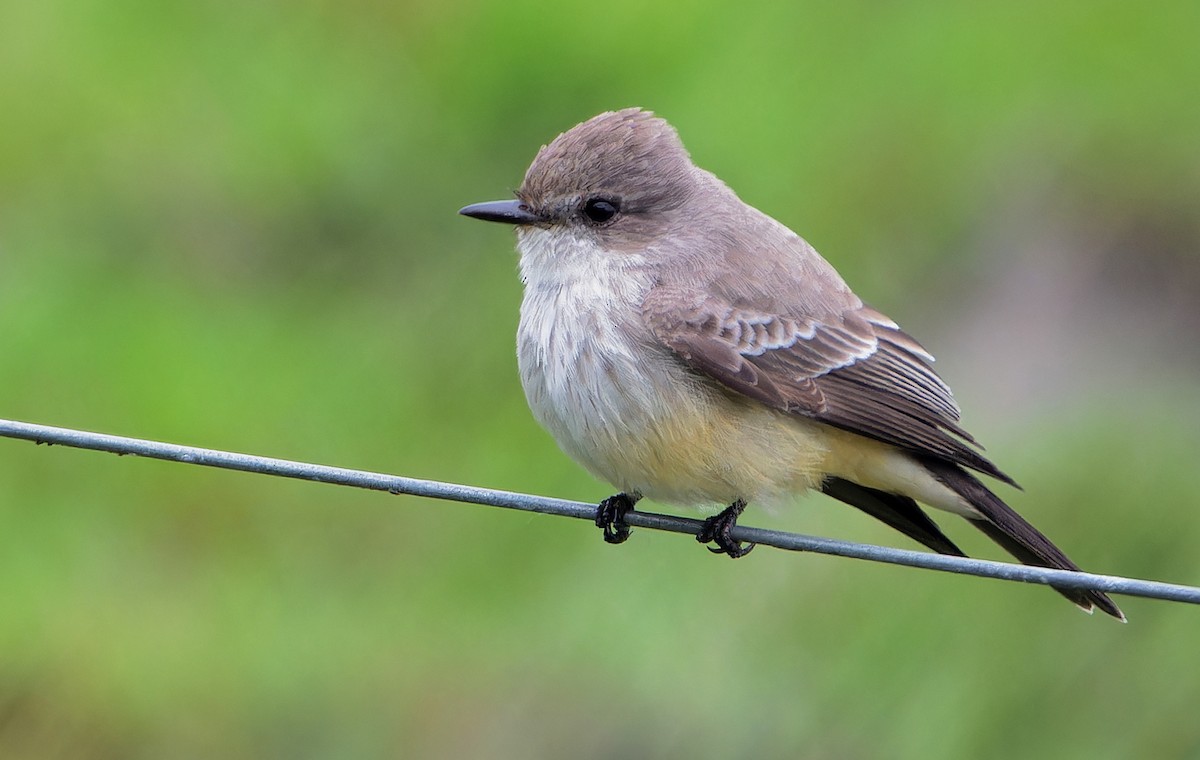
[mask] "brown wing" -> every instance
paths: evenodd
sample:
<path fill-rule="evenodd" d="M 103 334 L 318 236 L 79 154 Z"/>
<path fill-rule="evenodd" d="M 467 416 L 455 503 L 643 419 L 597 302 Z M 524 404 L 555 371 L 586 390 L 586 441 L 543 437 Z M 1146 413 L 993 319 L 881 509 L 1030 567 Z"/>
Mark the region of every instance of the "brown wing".
<path fill-rule="evenodd" d="M 739 308 L 721 298 L 682 288 L 659 287 L 650 292 L 643 304 L 643 316 L 655 336 L 691 366 L 731 389 L 776 408 L 811 418 L 924 455 L 967 466 L 1011 484 L 1011 479 L 978 453 L 974 439 L 958 425 L 959 412 L 949 389 L 930 367 L 933 357 L 891 320 L 854 299 L 843 312 L 824 314 L 821 321 Z"/>

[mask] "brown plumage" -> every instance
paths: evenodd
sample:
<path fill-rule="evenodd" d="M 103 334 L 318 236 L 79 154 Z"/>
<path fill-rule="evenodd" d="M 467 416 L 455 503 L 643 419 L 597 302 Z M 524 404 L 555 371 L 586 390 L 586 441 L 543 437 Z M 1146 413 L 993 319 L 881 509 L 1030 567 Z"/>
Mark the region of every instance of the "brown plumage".
<path fill-rule="evenodd" d="M 730 504 L 701 534 L 731 556 L 744 554 L 728 532 L 747 502 L 775 500 L 814 487 L 881 520 L 939 553 L 963 553 L 918 506 L 918 502 L 964 516 L 1023 563 L 1078 570 L 1060 550 L 981 483 L 971 470 L 1015 486 L 1014 481 L 988 460 L 963 426 L 951 390 L 932 369 L 933 357 L 889 317 L 863 304 L 832 267 L 803 238 L 741 200 L 715 176 L 695 166 L 671 125 L 643 110 L 604 113 L 564 133 L 538 152 L 515 199 L 466 207 L 463 214 L 516 225 L 525 293 L 518 333 L 518 361 L 530 409 L 570 456 L 624 492 L 601 517 L 608 541 L 624 540 L 629 530 L 610 530 L 640 495 L 683 504 Z M 1058 589 L 1076 604 L 1124 618 L 1104 593 Z"/>

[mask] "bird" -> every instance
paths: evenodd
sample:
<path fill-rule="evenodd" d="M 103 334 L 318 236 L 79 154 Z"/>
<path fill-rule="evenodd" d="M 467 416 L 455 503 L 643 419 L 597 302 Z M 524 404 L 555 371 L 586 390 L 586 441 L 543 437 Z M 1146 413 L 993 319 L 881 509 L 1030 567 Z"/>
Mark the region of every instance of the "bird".
<path fill-rule="evenodd" d="M 596 523 L 608 543 L 623 543 L 631 533 L 625 518 L 641 498 L 686 507 L 724 507 L 703 522 L 697 538 L 716 553 L 741 558 L 754 547 L 730 535 L 748 504 L 779 505 L 813 489 L 860 510 L 938 553 L 966 556 L 920 505 L 962 517 L 1024 564 L 1078 571 L 1076 563 L 986 485 L 981 477 L 1020 487 L 991 461 L 960 423 L 961 413 L 950 389 L 933 368 L 934 357 L 890 317 L 866 304 L 810 244 L 786 226 L 746 203 L 715 175 L 695 165 L 674 127 L 648 109 L 628 108 L 599 114 L 560 134 L 537 153 L 512 199 L 467 205 L 461 215 L 515 227 L 523 292 L 517 336 L 518 371 L 530 411 L 568 456 L 620 491 L 597 505 Z M 1102 591 L 1055 586 L 1056 591 L 1089 613 L 1097 609 L 1124 622 L 1122 610 Z"/>

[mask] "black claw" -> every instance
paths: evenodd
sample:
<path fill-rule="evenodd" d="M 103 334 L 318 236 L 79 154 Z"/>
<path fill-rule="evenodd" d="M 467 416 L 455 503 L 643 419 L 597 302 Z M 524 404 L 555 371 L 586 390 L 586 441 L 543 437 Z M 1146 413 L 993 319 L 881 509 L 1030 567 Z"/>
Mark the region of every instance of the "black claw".
<path fill-rule="evenodd" d="M 707 518 L 697 536 L 697 540 L 702 543 L 716 542 L 717 547 L 706 547 L 712 552 L 718 554 L 725 554 L 734 559 L 742 557 L 749 553 L 756 546 L 752 542 L 744 545 L 732 538 L 731 531 L 736 526 L 737 520 L 746 507 L 746 502 L 739 499 L 717 515 Z"/>
<path fill-rule="evenodd" d="M 625 515 L 633 509 L 641 495 L 620 493 L 603 500 L 597 507 L 595 521 L 596 526 L 602 529 L 605 542 L 612 544 L 622 543 L 628 539 L 631 531 L 630 527 L 625 522 Z"/>

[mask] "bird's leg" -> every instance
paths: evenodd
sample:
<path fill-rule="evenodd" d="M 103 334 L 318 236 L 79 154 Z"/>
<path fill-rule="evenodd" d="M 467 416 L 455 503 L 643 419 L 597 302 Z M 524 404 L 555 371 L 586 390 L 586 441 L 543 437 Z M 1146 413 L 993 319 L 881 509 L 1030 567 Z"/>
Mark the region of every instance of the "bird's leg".
<path fill-rule="evenodd" d="M 715 542 L 717 547 L 708 547 L 710 551 L 720 554 L 726 554 L 733 559 L 743 557 L 753 549 L 755 544 L 751 543 L 744 545 L 732 538 L 731 531 L 736 526 L 737 520 L 746 507 L 746 501 L 739 499 L 718 514 L 704 520 L 703 526 L 697 536 L 697 540 L 702 543 Z"/>
<path fill-rule="evenodd" d="M 613 544 L 618 544 L 627 540 L 630 534 L 630 528 L 625 522 L 625 515 L 634 508 L 641 495 L 635 492 L 630 494 L 620 493 L 605 499 L 597 506 L 595 521 L 596 526 L 602 529 L 605 542 Z"/>

